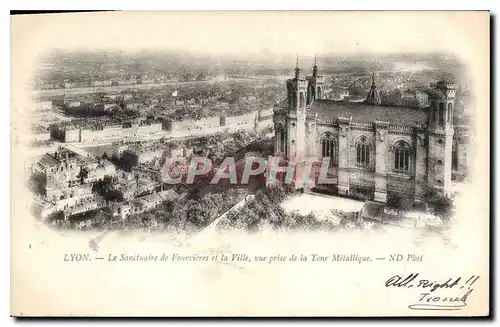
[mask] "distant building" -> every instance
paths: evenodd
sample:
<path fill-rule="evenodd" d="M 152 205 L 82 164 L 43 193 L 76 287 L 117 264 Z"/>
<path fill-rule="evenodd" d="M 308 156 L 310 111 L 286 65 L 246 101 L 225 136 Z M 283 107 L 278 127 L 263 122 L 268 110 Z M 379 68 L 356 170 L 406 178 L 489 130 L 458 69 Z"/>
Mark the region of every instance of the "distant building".
<path fill-rule="evenodd" d="M 105 111 L 110 111 L 117 107 L 117 104 L 113 103 L 105 103 L 103 107 Z"/>
<path fill-rule="evenodd" d="M 139 104 L 137 103 L 129 103 L 124 106 L 128 109 L 137 109 L 139 106 Z"/>
<path fill-rule="evenodd" d="M 107 94 L 105 95 L 104 96 L 104 100 L 115 100 L 122 97 L 121 96 L 120 94 Z"/>
<path fill-rule="evenodd" d="M 34 101 L 33 104 L 33 110 L 36 111 L 45 111 L 52 110 L 52 101 Z"/>
<path fill-rule="evenodd" d="M 149 146 L 132 146 L 127 149 L 123 151 L 122 157 L 134 163 L 134 165 L 146 163 L 155 161 L 155 160 L 159 161 L 163 156 L 165 149 L 161 144 L 157 144 L 157 145 L 153 147 Z"/>
<path fill-rule="evenodd" d="M 133 79 L 129 79 L 131 80 L 120 80 L 117 82 L 119 86 L 120 85 L 133 85 L 137 84 L 137 80 Z"/>
<path fill-rule="evenodd" d="M 408 89 L 402 92 L 401 102 L 400 100 L 401 107 L 402 106 L 413 108 L 423 108 L 428 107 L 429 103 L 429 93 L 428 95 L 429 88 L 420 87 L 413 89 Z"/>
<path fill-rule="evenodd" d="M 36 174 L 42 178 L 44 184 L 42 197 L 45 202 L 42 208 L 41 217 L 45 218 L 52 213 L 58 211 L 62 211 L 67 218 L 70 215 L 95 209 L 104 206 L 105 202 L 100 196 L 93 192 L 93 184 L 98 181 L 102 180 L 108 176 L 111 178 L 116 175 L 116 168 L 111 162 L 93 157 L 84 153 L 77 153 L 71 150 L 60 147 L 56 152 L 45 154 L 35 167 Z"/>
<path fill-rule="evenodd" d="M 92 84 L 93 87 L 101 87 L 112 86 L 113 82 L 110 80 L 105 80 L 101 81 L 93 81 Z"/>
<path fill-rule="evenodd" d="M 31 140 L 36 141 L 46 141 L 50 140 L 51 136 L 50 134 L 50 130 L 48 127 L 39 125 L 34 125 L 36 126 L 32 126 L 30 136 Z"/>
<path fill-rule="evenodd" d="M 153 209 L 157 207 L 162 203 L 168 201 L 172 201 L 178 198 L 180 196 L 173 190 L 165 190 L 167 191 L 158 192 L 135 198 L 129 202 L 117 204 L 118 205 L 113 206 L 113 214 L 120 217 L 120 218 L 124 219 L 133 214 L 139 214 Z"/>
<path fill-rule="evenodd" d="M 332 98 L 335 100 L 344 100 L 348 99 L 349 95 L 349 91 L 346 87 L 342 87 L 336 86 L 338 87 L 333 87 L 332 90 L 331 95 L 332 93 Z"/>
<path fill-rule="evenodd" d="M 77 108 L 81 106 L 82 104 L 82 102 L 80 101 L 73 101 L 68 103 L 68 107 L 73 108 Z"/>
<path fill-rule="evenodd" d="M 394 91 L 380 93 L 381 100 L 381 104 L 383 105 L 394 106 L 400 106 L 401 104 L 402 94 L 400 90 L 398 89 L 392 90 Z"/>

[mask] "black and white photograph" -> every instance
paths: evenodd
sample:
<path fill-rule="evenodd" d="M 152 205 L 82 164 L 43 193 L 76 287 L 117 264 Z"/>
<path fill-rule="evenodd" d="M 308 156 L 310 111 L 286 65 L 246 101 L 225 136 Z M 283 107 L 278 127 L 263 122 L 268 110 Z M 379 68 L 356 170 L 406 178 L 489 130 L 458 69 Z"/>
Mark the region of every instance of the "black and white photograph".
<path fill-rule="evenodd" d="M 11 315 L 19 316 L 405 316 L 488 316 L 489 208 L 489 12 L 254 12 L 111 12 L 20 15 L 11 17 L 12 57 L 12 220 L 11 243 L 17 259 L 13 262 Z M 38 285 L 23 282 L 38 274 Z"/>

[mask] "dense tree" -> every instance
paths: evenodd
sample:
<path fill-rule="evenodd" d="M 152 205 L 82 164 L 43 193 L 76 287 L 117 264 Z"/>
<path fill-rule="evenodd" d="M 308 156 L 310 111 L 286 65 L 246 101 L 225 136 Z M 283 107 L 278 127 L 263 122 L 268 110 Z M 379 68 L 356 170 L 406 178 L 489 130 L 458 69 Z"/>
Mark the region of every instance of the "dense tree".
<path fill-rule="evenodd" d="M 45 185 L 46 183 L 45 178 L 45 174 L 41 172 L 34 172 L 30 177 L 28 182 L 30 190 L 35 194 L 42 196 L 46 195 L 45 194 Z"/>
<path fill-rule="evenodd" d="M 59 225 L 65 220 L 64 213 L 61 211 L 57 211 L 48 215 L 47 219 L 46 217 L 46 222 L 50 224 L 54 224 Z"/>
<path fill-rule="evenodd" d="M 451 198 L 443 196 L 436 196 L 428 199 L 427 201 L 433 214 L 440 217 L 444 222 L 448 222 L 451 217 L 452 217 L 453 213 L 453 201 Z"/>
<path fill-rule="evenodd" d="M 393 196 L 389 196 L 387 200 L 387 206 L 391 208 L 396 210 L 399 213 L 402 209 L 403 211 L 403 204 L 404 198 L 399 195 L 391 195 Z"/>

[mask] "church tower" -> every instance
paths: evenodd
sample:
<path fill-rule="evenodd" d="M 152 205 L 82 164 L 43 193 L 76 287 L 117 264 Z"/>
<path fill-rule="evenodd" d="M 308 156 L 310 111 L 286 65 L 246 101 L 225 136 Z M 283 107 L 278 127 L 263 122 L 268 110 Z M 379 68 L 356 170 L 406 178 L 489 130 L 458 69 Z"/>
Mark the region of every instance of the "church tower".
<path fill-rule="evenodd" d="M 323 99 L 324 95 L 324 77 L 320 75 L 318 75 L 318 68 L 317 64 L 316 55 L 315 55 L 313 68 L 312 72 L 312 76 L 308 76 L 309 85 L 308 86 L 308 91 L 307 104 L 311 104 L 315 99 Z"/>
<path fill-rule="evenodd" d="M 431 91 L 429 95 L 430 104 L 428 137 L 428 174 L 427 179 L 430 190 L 437 194 L 448 195 L 451 191 L 452 148 L 454 131 L 453 126 L 453 116 L 456 92 L 454 84 L 443 81 L 431 85 Z"/>
<path fill-rule="evenodd" d="M 301 162 L 305 156 L 304 152 L 305 148 L 305 130 L 306 110 L 307 88 L 307 81 L 300 76 L 300 69 L 298 63 L 298 55 L 297 59 L 294 78 L 287 80 L 288 103 L 287 124 L 287 147 L 289 150 L 285 156 L 297 162 Z"/>

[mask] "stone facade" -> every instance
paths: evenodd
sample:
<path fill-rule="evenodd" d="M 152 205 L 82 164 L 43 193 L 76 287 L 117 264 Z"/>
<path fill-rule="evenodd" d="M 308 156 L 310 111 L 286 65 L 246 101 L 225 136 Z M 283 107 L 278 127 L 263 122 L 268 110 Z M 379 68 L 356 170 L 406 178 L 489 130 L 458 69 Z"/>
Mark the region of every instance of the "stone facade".
<path fill-rule="evenodd" d="M 68 203 L 79 199 L 91 195 L 91 183 L 102 180 L 107 176 L 112 176 L 116 175 L 116 168 L 114 164 L 106 160 L 92 157 L 84 157 L 70 150 L 60 147 L 54 154 L 46 153 L 38 163 L 40 170 L 44 173 L 45 187 L 45 198 L 49 201 L 56 203 L 64 200 L 71 199 Z"/>
<path fill-rule="evenodd" d="M 377 99 L 374 81 L 367 100 L 361 103 L 349 103 L 342 101 L 325 100 L 323 96 L 324 78 L 318 75 L 316 63 L 312 75 L 302 79 L 298 65 L 295 70 L 295 77 L 286 81 L 288 98 L 274 107 L 275 147 L 275 155 L 294 161 L 297 170 L 305 164 L 305 157 L 321 161 L 325 157 L 330 158 L 329 174 L 337 177 L 337 184 L 329 187 L 339 194 L 385 202 L 392 196 L 399 196 L 410 200 L 423 199 L 428 193 L 436 193 L 448 195 L 451 191 L 453 135 L 454 137 L 453 118 L 455 87 L 452 83 L 440 82 L 431 85 L 429 113 L 411 108 L 382 106 Z M 317 179 L 319 171 L 314 167 L 306 185 L 296 179 L 296 187 L 321 187 Z"/>
<path fill-rule="evenodd" d="M 93 123 L 89 126 L 84 126 L 69 124 L 53 125 L 50 130 L 55 138 L 66 143 L 88 143 L 106 141 L 133 140 L 178 136 L 185 136 L 199 134 L 204 134 L 229 131 L 263 129 L 268 127 L 271 117 L 263 117 L 266 119 L 259 119 L 259 111 L 252 111 L 241 115 L 231 116 L 221 116 L 217 115 L 199 119 L 200 120 L 186 119 L 179 121 L 173 121 L 169 119 L 148 122 L 142 119 L 139 123 L 135 122 L 129 122 L 118 124 Z"/>

